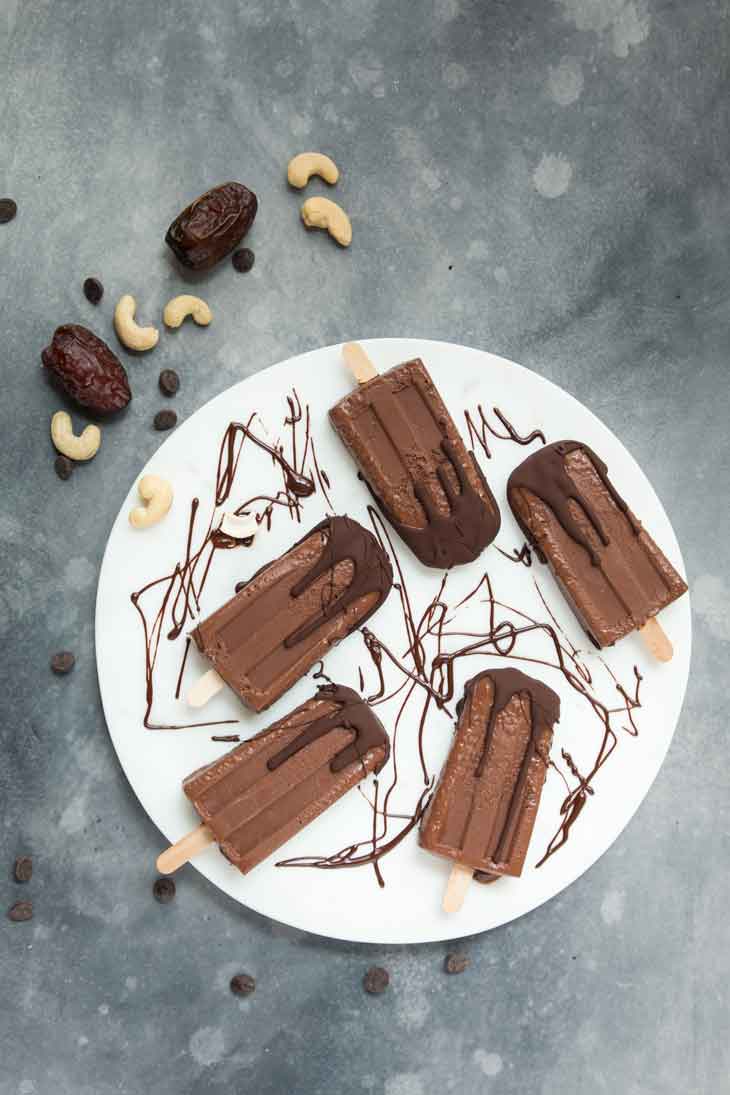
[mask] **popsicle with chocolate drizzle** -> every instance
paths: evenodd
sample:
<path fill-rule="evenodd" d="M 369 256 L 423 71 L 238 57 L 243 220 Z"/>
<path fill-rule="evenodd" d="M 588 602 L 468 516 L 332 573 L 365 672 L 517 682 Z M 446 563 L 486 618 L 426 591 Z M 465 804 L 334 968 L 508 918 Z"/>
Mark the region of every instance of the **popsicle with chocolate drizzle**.
<path fill-rule="evenodd" d="M 559 720 L 560 698 L 544 684 L 512 667 L 486 670 L 469 680 L 457 708 L 457 725 L 451 749 L 431 801 L 421 822 L 420 846 L 454 862 L 444 898 L 444 911 L 458 911 L 475 870 L 496 877 L 521 874 L 533 829 L 546 772 L 554 724 Z"/>
<path fill-rule="evenodd" d="M 323 520 L 283 555 L 258 571 L 230 600 L 197 626 L 191 635 L 200 651 L 214 667 L 198 681 L 187 698 L 192 706 L 201 706 L 227 683 L 247 706 L 258 713 L 272 704 L 338 642 L 367 621 L 386 599 L 392 584 L 392 572 L 388 558 L 373 535 L 348 517 L 334 516 Z"/>
<path fill-rule="evenodd" d="M 264 731 L 233 749 L 220 759 L 192 773 L 183 782 L 183 790 L 202 820 L 202 824 L 159 856 L 156 867 L 167 875 L 214 842 L 232 864 L 245 875 L 368 775 L 383 768 L 389 756 L 389 738 L 375 713 L 355 691 L 337 684 L 321 685 L 316 695 Z"/>
<path fill-rule="evenodd" d="M 638 631 L 656 658 L 667 662 L 672 656 L 672 646 L 656 619 L 657 613 L 687 591 L 686 583 L 650 537 L 611 482 L 606 466 L 587 444 L 568 440 L 552 444 L 531 455 L 511 473 L 507 487 L 508 500 L 519 525 L 541 561 L 547 563 L 576 615 L 597 648 L 607 647 L 634 631 Z"/>
<path fill-rule="evenodd" d="M 441 569 L 474 561 L 497 534 L 500 526 L 499 508 L 473 453 L 467 450 L 451 416 L 422 361 L 416 358 L 379 375 L 361 347 L 351 343 L 343 347 L 343 355 L 359 386 L 330 410 L 331 423 L 352 455 L 381 511 L 423 564 Z"/>

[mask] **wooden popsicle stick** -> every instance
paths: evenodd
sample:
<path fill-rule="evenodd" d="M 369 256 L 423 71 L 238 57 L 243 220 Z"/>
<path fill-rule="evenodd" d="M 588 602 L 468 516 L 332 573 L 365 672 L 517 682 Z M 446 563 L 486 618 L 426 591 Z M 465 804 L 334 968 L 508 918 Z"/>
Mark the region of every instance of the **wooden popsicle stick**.
<path fill-rule="evenodd" d="M 673 656 L 673 645 L 656 618 L 652 616 L 643 627 L 639 629 L 639 634 L 652 655 L 661 662 L 665 663 L 670 661 Z"/>
<path fill-rule="evenodd" d="M 214 835 L 206 824 L 201 825 L 161 853 L 156 862 L 157 870 L 162 874 L 169 875 L 178 869 L 199 853 L 215 842 Z"/>
<path fill-rule="evenodd" d="M 459 911 L 463 903 L 467 889 L 473 877 L 473 869 L 460 863 L 455 863 L 452 868 L 444 895 L 442 906 L 444 912 L 451 913 Z"/>
<path fill-rule="evenodd" d="M 378 371 L 362 347 L 357 343 L 348 343 L 343 346 L 342 352 L 345 362 L 358 384 L 363 384 L 378 376 Z"/>
<path fill-rule="evenodd" d="M 225 682 L 213 668 L 201 676 L 196 683 L 192 686 L 187 695 L 186 700 L 189 706 L 196 708 L 202 707 L 206 704 L 223 689 Z"/>

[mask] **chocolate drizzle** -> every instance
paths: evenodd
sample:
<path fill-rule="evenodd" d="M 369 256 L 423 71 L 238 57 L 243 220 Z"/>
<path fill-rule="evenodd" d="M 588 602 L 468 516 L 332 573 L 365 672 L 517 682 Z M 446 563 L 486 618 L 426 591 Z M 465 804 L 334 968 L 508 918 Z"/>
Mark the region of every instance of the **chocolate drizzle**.
<path fill-rule="evenodd" d="M 291 596 L 295 599 L 303 594 L 319 577 L 332 571 L 339 563 L 350 561 L 353 566 L 353 576 L 346 588 L 337 596 L 322 604 L 321 610 L 313 619 L 306 622 L 284 640 L 284 645 L 290 648 L 307 638 L 325 622 L 346 611 L 355 601 L 370 594 L 377 594 L 374 604 L 358 621 L 361 626 L 384 601 L 392 587 L 392 572 L 389 561 L 372 534 L 347 517 L 336 516 L 327 518 L 312 529 L 299 543 L 320 531 L 325 539 L 320 557 L 310 571 L 291 588 Z"/>
<path fill-rule="evenodd" d="M 478 778 L 483 775 L 496 720 L 498 716 L 506 707 L 512 697 L 523 693 L 529 696 L 531 707 L 532 735 L 531 740 L 533 745 L 539 725 L 538 713 L 542 718 L 543 722 L 551 728 L 559 720 L 560 710 L 560 701 L 558 696 L 549 688 L 541 682 L 526 675 L 516 668 L 508 668 L 487 670 L 468 681 L 465 687 L 464 695 L 457 706 L 457 716 L 460 717 L 471 692 L 478 681 L 488 678 L 492 685 L 493 691 L 490 711 L 485 731 L 484 746 L 476 770 Z"/>
<path fill-rule="evenodd" d="M 532 556 L 529 544 L 524 543 L 520 549 L 513 549 L 511 554 L 496 546 L 496 550 L 511 562 L 520 563 L 529 568 L 532 566 Z"/>
<path fill-rule="evenodd" d="M 491 409 L 507 431 L 504 435 L 493 428 L 488 421 L 482 405 L 478 403 L 477 412 L 479 419 L 478 425 L 474 420 L 472 413 L 468 410 L 464 411 L 464 416 L 467 427 L 470 442 L 473 447 L 475 443 L 480 445 L 487 459 L 491 459 L 491 453 L 488 441 L 489 434 L 498 439 L 511 441 L 521 446 L 525 446 L 539 439 L 544 446 L 547 442 L 544 433 L 539 429 L 534 429 L 526 436 L 522 437 L 497 406 Z"/>
<path fill-rule="evenodd" d="M 319 686 L 317 698 L 334 703 L 337 709 L 328 715 L 324 715 L 305 725 L 301 733 L 286 746 L 268 760 L 267 766 L 272 771 L 313 742 L 335 729 L 342 728 L 354 731 L 354 739 L 335 755 L 330 762 L 330 770 L 337 774 L 350 764 L 355 763 L 372 749 L 380 748 L 384 750 L 383 759 L 373 771 L 377 772 L 386 764 L 389 753 L 389 740 L 380 721 L 364 700 L 350 688 L 335 684 Z"/>
<path fill-rule="evenodd" d="M 631 513 L 627 504 L 614 488 L 608 476 L 607 467 L 587 444 L 574 441 L 562 441 L 550 445 L 529 457 L 513 471 L 508 480 L 507 490 L 508 498 L 515 489 L 526 490 L 547 505 L 566 533 L 587 551 L 594 566 L 600 566 L 600 555 L 585 535 L 571 509 L 571 502 L 579 505 L 605 547 L 609 544 L 609 537 L 596 511 L 566 470 L 565 459 L 570 453 L 579 450 L 587 456 L 616 506 L 626 517 L 635 535 L 639 535 L 642 526 Z M 528 541 L 534 546 L 543 563 L 545 559 L 534 537 L 518 513 L 514 514 Z"/>

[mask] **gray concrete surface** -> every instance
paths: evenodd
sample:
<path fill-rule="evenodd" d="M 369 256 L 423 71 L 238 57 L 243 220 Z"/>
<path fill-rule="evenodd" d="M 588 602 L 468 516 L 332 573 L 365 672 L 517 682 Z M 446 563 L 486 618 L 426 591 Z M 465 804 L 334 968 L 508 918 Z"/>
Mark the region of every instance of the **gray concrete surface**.
<path fill-rule="evenodd" d="M 0 230 L 2 325 L 0 592 L 3 662 L 0 905 L 31 894 L 37 912 L 29 925 L 0 921 L 0 1094 L 87 1095 L 227 1092 L 428 1095 L 432 1092 L 655 1095 L 729 1092 L 730 948 L 726 681 L 730 635 L 728 422 L 730 11 L 726 0 L 480 0 L 279 0 L 158 3 L 0 0 L 0 191 L 18 200 L 18 219 Z M 678 530 L 694 591 L 695 649 L 691 683 L 676 740 L 654 789 L 614 849 L 569 891 L 519 922 L 469 942 L 470 972 L 447 980 L 441 972 L 444 945 L 386 949 L 322 942 L 248 914 L 189 869 L 180 875 L 177 902 L 163 909 L 150 896 L 157 834 L 126 785 L 105 731 L 94 669 L 93 608 L 98 565 L 121 494 L 162 438 L 151 430 L 159 368 L 173 365 L 184 379 L 175 407 L 184 416 L 239 378 L 293 353 L 350 336 L 399 334 L 456 340 L 510 356 L 562 384 L 606 420 L 647 469 Z M 101 456 L 64 485 L 55 478 L 47 427 L 58 401 L 39 373 L 39 353 L 58 323 L 77 320 L 109 334 L 113 300 L 131 287 L 150 318 L 182 282 L 164 254 L 163 229 L 185 200 L 229 176 L 243 180 L 260 195 L 261 209 L 249 242 L 258 255 L 254 273 L 239 277 L 226 263 L 203 283 L 217 318 L 211 330 L 166 338 L 151 358 L 127 360 L 136 396 L 128 415 L 107 428 Z M 310 145 L 334 153 L 344 169 L 339 195 L 353 216 L 356 243 L 345 255 L 298 226 L 298 201 L 282 181 L 288 156 Z M 375 960 L 391 968 L 392 991 L 374 1000 L 361 992 L 362 971 Z M 226 989 L 228 977 L 241 968 L 257 975 L 257 994 L 241 1004 Z M 48 655 L 63 646 L 77 651 L 78 667 L 68 680 L 50 676 Z M 10 862 L 21 851 L 35 855 L 35 879 L 24 889 L 10 881 Z M 81 282 L 90 273 L 102 278 L 108 292 L 99 310 L 83 300 Z"/>

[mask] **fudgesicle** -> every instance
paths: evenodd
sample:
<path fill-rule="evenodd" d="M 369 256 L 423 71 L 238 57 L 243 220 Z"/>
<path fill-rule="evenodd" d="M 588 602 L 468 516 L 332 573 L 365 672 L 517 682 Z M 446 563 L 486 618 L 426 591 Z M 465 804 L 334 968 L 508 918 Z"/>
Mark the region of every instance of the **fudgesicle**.
<path fill-rule="evenodd" d="M 463 865 L 496 877 L 521 874 L 535 821 L 547 768 L 554 724 L 559 720 L 560 698 L 544 684 L 513 668 L 489 669 L 469 680 L 457 709 L 458 721 L 451 749 L 430 804 L 423 817 L 420 832 L 420 844 L 425 849 Z"/>
<path fill-rule="evenodd" d="M 510 475 L 507 487 L 508 500 L 520 527 L 542 562 L 547 562 L 570 605 L 594 644 L 602 649 L 637 629 L 688 590 L 685 582 L 650 537 L 610 482 L 606 466 L 586 444 L 568 440 L 549 445 L 525 459 Z"/>
<path fill-rule="evenodd" d="M 389 739 L 382 725 L 367 703 L 354 690 L 335 684 L 322 686 L 317 694 L 283 718 L 213 763 L 194 772 L 183 781 L 183 790 L 214 837 L 224 855 L 245 875 L 370 773 L 379 771 L 389 758 Z"/>
<path fill-rule="evenodd" d="M 367 381 L 329 410 L 332 424 L 353 457 L 381 510 L 423 564 L 440 569 L 471 562 L 495 539 L 501 523 L 498 506 L 472 451 L 468 451 L 445 405 L 421 359 L 413 359 Z"/>
<path fill-rule="evenodd" d="M 223 680 L 237 693 L 245 705 L 258 712 L 271 705 L 337 643 L 366 621 L 386 599 L 392 584 L 392 572 L 389 560 L 374 536 L 352 519 L 335 515 L 317 525 L 287 552 L 257 572 L 228 602 L 199 624 L 192 634 L 198 649 L 205 655 Z"/>

